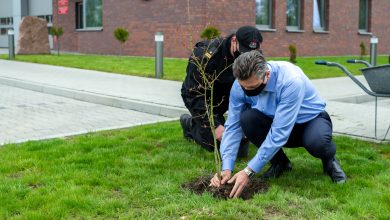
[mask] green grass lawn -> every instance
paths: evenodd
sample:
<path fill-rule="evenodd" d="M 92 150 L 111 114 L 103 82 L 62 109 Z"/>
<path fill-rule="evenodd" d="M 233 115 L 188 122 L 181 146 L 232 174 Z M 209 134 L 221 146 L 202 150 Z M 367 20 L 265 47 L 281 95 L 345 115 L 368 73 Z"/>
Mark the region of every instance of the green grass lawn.
<path fill-rule="evenodd" d="M 293 170 L 280 178 L 269 182 L 270 188 L 268 192 L 256 195 L 253 200 L 218 200 L 207 194 L 199 196 L 181 188 L 181 184 L 203 175 L 213 173 L 213 156 L 194 144 L 183 140 L 179 123 L 175 121 L 120 130 L 95 133 L 69 138 L 7 145 L 0 148 L 0 219 L 112 219 L 116 218 L 133 219 L 258 219 L 267 218 L 288 219 L 390 219 L 390 144 L 376 144 L 343 137 L 335 138 L 338 148 L 338 158 L 348 176 L 348 182 L 343 185 L 334 185 L 328 177 L 322 175 L 320 160 L 315 159 L 302 149 L 285 150 L 293 164 Z M 244 167 L 246 160 L 240 160 L 236 166 L 237 170 Z M 251 155 L 255 154 L 255 147 L 251 145 Z"/>
<path fill-rule="evenodd" d="M 149 77 L 154 77 L 154 70 L 155 66 L 154 62 L 154 58 L 140 57 L 130 57 L 126 56 L 122 57 L 115 56 L 93 55 L 77 55 L 63 54 L 59 56 L 55 55 L 17 55 L 16 60 L 20 61 L 37 63 L 71 67 L 109 72 L 130 75 Z M 364 66 L 360 64 L 347 64 L 346 59 L 358 59 L 357 57 L 347 56 L 341 56 L 337 57 L 297 57 L 297 65 L 301 67 L 309 78 L 313 79 L 333 77 L 346 76 L 343 72 L 337 68 L 332 68 L 320 65 L 315 65 L 314 60 L 325 60 L 334 62 L 338 62 L 345 65 L 349 70 L 356 74 L 360 74 L 359 68 Z M 164 79 L 180 81 L 184 80 L 187 61 L 187 59 L 169 58 L 164 58 Z M 378 56 L 377 61 L 378 65 L 387 63 L 387 56 Z M 288 60 L 288 58 L 268 58 L 268 60 Z M 0 59 L 7 59 L 8 55 L 0 55 Z"/>

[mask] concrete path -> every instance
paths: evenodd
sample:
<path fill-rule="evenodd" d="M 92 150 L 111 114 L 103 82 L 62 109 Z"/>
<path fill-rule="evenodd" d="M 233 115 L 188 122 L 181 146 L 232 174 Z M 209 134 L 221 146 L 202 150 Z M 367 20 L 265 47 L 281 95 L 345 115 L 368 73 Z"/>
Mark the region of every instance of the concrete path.
<path fill-rule="evenodd" d="M 182 113 L 187 112 L 180 97 L 181 82 L 169 81 L 107 73 L 85 70 L 19 62 L 0 60 L 0 84 L 27 89 L 88 102 L 98 104 L 134 110 L 156 115 L 177 119 Z M 323 98 L 328 102 L 327 110 L 332 116 L 334 124 L 334 133 L 339 134 L 345 134 L 363 138 L 374 139 L 374 107 L 373 98 L 368 96 L 350 79 L 346 77 L 328 79 L 312 80 Z M 378 137 L 382 139 L 390 123 L 390 104 L 389 99 L 379 100 L 378 117 Z M 357 77 L 363 81 L 364 77 Z M 386 139 L 390 139 L 389 134 Z"/>
<path fill-rule="evenodd" d="M 377 138 L 375 138 L 375 98 L 368 95 L 348 77 L 341 77 L 335 78 L 314 80 L 312 81 L 318 90 L 320 94 L 327 102 L 327 107 L 326 109 L 331 116 L 336 134 L 348 135 L 366 139 L 383 139 L 390 125 L 390 98 L 382 98 L 378 99 L 377 122 Z M 365 86 L 369 88 L 363 76 L 359 76 L 358 78 Z M 390 134 L 388 134 L 385 139 L 390 141 Z"/>
<path fill-rule="evenodd" d="M 123 128 L 138 125 L 170 120 L 171 118 L 143 113 L 135 111 L 94 104 L 42 93 L 1 85 L 0 86 L 0 144 L 23 142 L 29 140 L 35 140 L 74 135 L 96 131 Z"/>
<path fill-rule="evenodd" d="M 170 117 L 176 117 L 178 112 L 184 113 L 183 104 L 180 95 L 180 82 L 140 77 L 130 76 L 71 68 L 66 68 L 53 66 L 10 61 L 0 60 L 0 83 L 11 86 L 52 94 L 89 102 L 150 113 Z"/>

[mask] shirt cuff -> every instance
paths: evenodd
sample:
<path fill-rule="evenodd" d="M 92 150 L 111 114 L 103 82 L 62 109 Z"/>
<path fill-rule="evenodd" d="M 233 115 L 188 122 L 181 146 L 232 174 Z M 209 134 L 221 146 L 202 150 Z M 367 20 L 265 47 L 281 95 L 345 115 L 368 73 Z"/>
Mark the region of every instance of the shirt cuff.
<path fill-rule="evenodd" d="M 256 155 L 256 157 L 253 158 L 247 165 L 256 173 L 260 172 L 260 171 L 265 165 L 268 161 L 263 160 L 259 160 Z"/>
<path fill-rule="evenodd" d="M 234 165 L 235 161 L 233 160 L 223 160 L 222 163 L 222 171 L 226 170 L 230 170 L 233 171 L 234 167 Z"/>

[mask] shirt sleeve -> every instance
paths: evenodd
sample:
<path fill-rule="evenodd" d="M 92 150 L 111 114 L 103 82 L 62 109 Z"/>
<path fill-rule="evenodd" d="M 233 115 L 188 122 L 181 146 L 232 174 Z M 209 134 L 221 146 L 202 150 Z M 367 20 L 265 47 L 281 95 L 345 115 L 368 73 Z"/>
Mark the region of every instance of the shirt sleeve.
<path fill-rule="evenodd" d="M 242 111 L 245 107 L 244 97 L 240 92 L 237 85 L 237 81 L 235 81 L 232 88 L 229 99 L 229 107 L 228 118 L 225 124 L 225 130 L 222 139 L 220 148 L 222 161 L 222 170 L 229 170 L 233 171 L 235 162 L 237 155 L 240 143 L 243 136 L 243 132 L 240 125 L 240 116 Z"/>
<path fill-rule="evenodd" d="M 259 172 L 265 165 L 277 152 L 282 146 L 286 144 L 296 121 L 298 113 L 302 104 L 304 97 L 305 85 L 302 79 L 297 77 L 287 83 L 282 89 L 280 93 L 280 101 L 277 106 L 273 122 L 265 140 L 259 148 L 255 157 L 247 165 L 255 172 Z"/>

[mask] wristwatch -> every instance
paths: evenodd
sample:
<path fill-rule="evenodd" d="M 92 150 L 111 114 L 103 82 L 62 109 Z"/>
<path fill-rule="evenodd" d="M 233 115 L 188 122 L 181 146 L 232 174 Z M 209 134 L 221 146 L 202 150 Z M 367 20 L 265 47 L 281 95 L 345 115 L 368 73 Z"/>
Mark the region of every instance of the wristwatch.
<path fill-rule="evenodd" d="M 244 171 L 248 176 L 250 178 L 254 176 L 255 172 L 252 171 L 246 168 L 245 167 Z"/>

